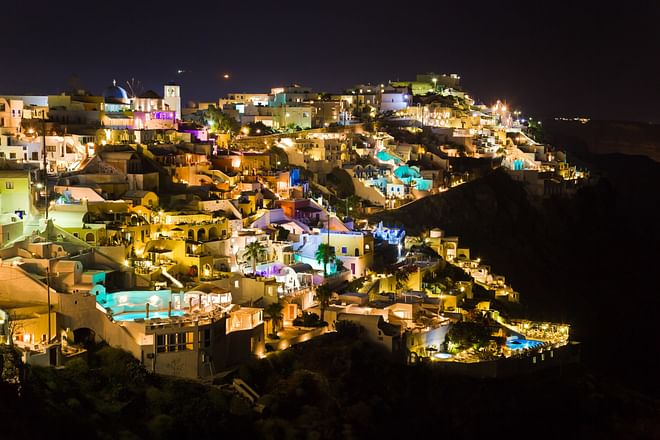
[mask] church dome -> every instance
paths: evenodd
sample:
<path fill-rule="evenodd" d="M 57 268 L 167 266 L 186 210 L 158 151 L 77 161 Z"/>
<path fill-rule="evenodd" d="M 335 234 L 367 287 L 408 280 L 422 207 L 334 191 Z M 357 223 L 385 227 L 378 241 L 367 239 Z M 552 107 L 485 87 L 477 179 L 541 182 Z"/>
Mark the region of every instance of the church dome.
<path fill-rule="evenodd" d="M 126 90 L 121 87 L 116 85 L 116 81 L 113 80 L 113 84 L 105 89 L 104 98 L 109 99 L 115 100 L 128 101 L 128 95 Z"/>

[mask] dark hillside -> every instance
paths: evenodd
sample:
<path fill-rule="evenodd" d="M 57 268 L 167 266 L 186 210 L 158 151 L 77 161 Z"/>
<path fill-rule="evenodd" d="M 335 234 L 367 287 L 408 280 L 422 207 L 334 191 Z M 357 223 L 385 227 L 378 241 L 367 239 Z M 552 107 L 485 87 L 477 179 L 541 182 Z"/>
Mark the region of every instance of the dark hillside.
<path fill-rule="evenodd" d="M 643 201 L 656 199 L 655 187 L 636 180 L 659 175 L 657 168 L 645 176 L 635 175 L 619 176 L 608 168 L 606 158 L 597 157 L 602 177 L 596 184 L 584 188 L 572 199 L 562 198 L 531 200 L 521 184 L 513 181 L 502 171 L 497 171 L 481 179 L 461 186 L 446 193 L 420 200 L 396 211 L 380 213 L 374 217 L 388 223 L 400 222 L 413 233 L 435 227 L 443 228 L 448 235 L 459 235 L 462 244 L 471 248 L 472 255 L 480 256 L 519 291 L 530 317 L 572 323 L 573 338 L 584 342 L 583 353 L 586 364 L 593 369 L 655 394 L 659 391 L 657 378 L 651 372 L 659 367 L 660 347 L 656 342 L 660 334 L 655 317 L 660 302 L 652 268 L 657 259 L 658 235 L 646 233 L 647 229 L 640 226 L 639 212 L 647 219 L 657 214 L 658 205 L 649 208 Z M 627 169 L 626 161 L 636 158 L 617 158 L 615 170 Z M 646 195 L 635 193 L 643 188 Z"/>

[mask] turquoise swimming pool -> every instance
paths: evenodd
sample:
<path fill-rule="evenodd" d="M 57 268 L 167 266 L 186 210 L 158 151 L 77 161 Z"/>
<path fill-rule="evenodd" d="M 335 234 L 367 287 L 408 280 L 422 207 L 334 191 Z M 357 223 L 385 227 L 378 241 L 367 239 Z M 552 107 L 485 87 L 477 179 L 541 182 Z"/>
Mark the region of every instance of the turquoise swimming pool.
<path fill-rule="evenodd" d="M 542 341 L 523 339 L 511 339 L 506 341 L 506 345 L 509 349 L 514 350 L 532 349 L 544 345 Z"/>
<path fill-rule="evenodd" d="M 126 321 L 146 318 L 146 304 L 149 303 L 149 318 L 166 318 L 168 315 L 169 302 L 173 301 L 171 290 L 146 290 L 142 291 L 136 290 L 134 291 L 123 291 L 111 293 L 107 293 L 97 296 L 97 302 L 112 314 L 113 320 L 118 321 Z M 183 315 L 184 310 L 172 310 L 172 316 L 178 316 Z"/>

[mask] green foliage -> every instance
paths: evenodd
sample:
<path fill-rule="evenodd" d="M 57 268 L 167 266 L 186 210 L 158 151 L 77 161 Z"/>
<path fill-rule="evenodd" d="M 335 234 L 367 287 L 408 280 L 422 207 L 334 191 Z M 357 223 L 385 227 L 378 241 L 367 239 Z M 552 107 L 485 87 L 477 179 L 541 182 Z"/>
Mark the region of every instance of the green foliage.
<path fill-rule="evenodd" d="M 284 305 L 279 302 L 274 302 L 265 307 L 264 311 L 269 315 L 273 323 L 272 328 L 273 329 L 272 334 L 276 336 L 279 328 L 279 324 L 283 317 L 283 313 Z"/>
<path fill-rule="evenodd" d="M 315 313 L 303 311 L 301 316 L 297 317 L 293 322 L 293 326 L 308 327 L 320 327 L 326 325 L 320 319 L 319 315 Z"/>
<path fill-rule="evenodd" d="M 239 132 L 240 127 L 240 123 L 232 117 L 222 112 L 222 110 L 215 107 L 212 104 L 204 113 L 204 118 L 206 122 L 210 127 L 210 132 L 215 133 L 227 133 L 233 135 Z"/>
<path fill-rule="evenodd" d="M 315 258 L 318 263 L 323 265 L 324 273 L 324 277 L 327 277 L 327 265 L 331 262 L 336 258 L 335 249 L 326 243 L 321 243 L 318 247 L 315 254 Z"/>
<path fill-rule="evenodd" d="M 252 275 L 256 274 L 256 267 L 258 259 L 261 258 L 266 251 L 266 247 L 259 241 L 255 241 L 245 246 L 245 255 L 248 256 L 252 264 Z"/>
<path fill-rule="evenodd" d="M 316 288 L 316 295 L 318 302 L 319 300 L 321 315 L 321 320 L 324 321 L 324 314 L 325 310 L 329 305 L 330 299 L 332 298 L 333 292 L 326 283 Z"/>
<path fill-rule="evenodd" d="M 465 348 L 477 345 L 476 346 L 481 347 L 486 346 L 491 339 L 491 333 L 489 327 L 484 323 L 469 321 L 462 321 L 452 325 L 446 337 L 453 343 L 460 347 Z"/>

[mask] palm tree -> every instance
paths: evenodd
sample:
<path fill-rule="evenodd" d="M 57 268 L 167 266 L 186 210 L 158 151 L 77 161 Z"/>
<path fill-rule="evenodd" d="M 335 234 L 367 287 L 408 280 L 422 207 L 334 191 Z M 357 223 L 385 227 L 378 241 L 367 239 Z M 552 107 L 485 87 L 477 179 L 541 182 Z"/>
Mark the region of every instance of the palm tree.
<path fill-rule="evenodd" d="M 324 277 L 328 276 L 327 275 L 327 265 L 336 258 L 335 251 L 334 247 L 330 247 L 327 243 L 320 243 L 315 254 L 316 261 L 320 264 L 323 264 Z"/>
<path fill-rule="evenodd" d="M 279 302 L 274 302 L 265 307 L 265 311 L 270 317 L 272 321 L 272 334 L 276 336 L 279 329 L 279 323 L 283 317 L 283 313 L 284 305 Z"/>
<path fill-rule="evenodd" d="M 330 299 L 332 298 L 333 292 L 328 286 L 327 284 L 323 284 L 318 286 L 316 290 L 316 296 L 319 302 L 320 306 L 320 319 L 323 323 L 324 319 L 324 314 L 325 310 L 329 305 Z"/>
<path fill-rule="evenodd" d="M 258 241 L 253 242 L 248 244 L 245 248 L 245 254 L 250 258 L 252 265 L 252 271 L 253 275 L 256 275 L 256 269 L 257 259 L 265 252 L 266 248 L 262 243 Z"/>

